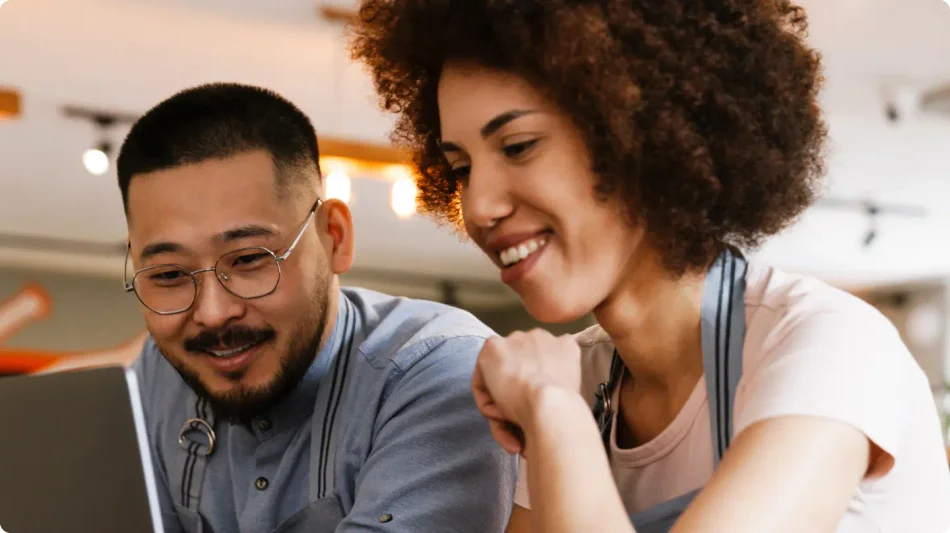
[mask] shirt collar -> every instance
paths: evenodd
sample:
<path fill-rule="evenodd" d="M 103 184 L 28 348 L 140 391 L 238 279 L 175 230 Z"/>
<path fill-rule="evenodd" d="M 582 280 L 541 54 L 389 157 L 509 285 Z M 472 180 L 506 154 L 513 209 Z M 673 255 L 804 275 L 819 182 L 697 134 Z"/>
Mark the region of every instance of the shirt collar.
<path fill-rule="evenodd" d="M 354 329 L 352 324 L 355 313 L 353 306 L 344 293 L 340 290 L 338 300 L 339 304 L 333 330 L 328 340 L 317 354 L 313 362 L 297 386 L 284 400 L 267 412 L 252 421 L 252 431 L 262 440 L 292 427 L 296 427 L 312 417 L 319 387 L 332 361 L 336 358 Z"/>

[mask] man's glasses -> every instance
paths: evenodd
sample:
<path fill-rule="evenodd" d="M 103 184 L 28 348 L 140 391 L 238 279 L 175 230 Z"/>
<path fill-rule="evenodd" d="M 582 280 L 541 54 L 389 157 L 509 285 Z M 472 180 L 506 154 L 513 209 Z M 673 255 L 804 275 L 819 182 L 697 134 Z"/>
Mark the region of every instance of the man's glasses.
<path fill-rule="evenodd" d="M 134 292 L 143 305 L 157 314 L 168 315 L 184 312 L 191 308 L 197 298 L 198 284 L 196 275 L 205 272 L 214 272 L 215 277 L 222 286 L 233 295 L 243 299 L 254 299 L 269 295 L 277 288 L 281 275 L 280 264 L 290 256 L 307 228 L 322 200 L 318 198 L 289 248 L 281 256 L 264 247 L 248 247 L 232 251 L 221 256 L 213 267 L 190 271 L 181 265 L 169 264 L 147 267 L 135 272 L 130 284 L 127 277 L 127 270 L 131 247 L 127 248 L 124 272 L 124 288 L 126 292 Z"/>

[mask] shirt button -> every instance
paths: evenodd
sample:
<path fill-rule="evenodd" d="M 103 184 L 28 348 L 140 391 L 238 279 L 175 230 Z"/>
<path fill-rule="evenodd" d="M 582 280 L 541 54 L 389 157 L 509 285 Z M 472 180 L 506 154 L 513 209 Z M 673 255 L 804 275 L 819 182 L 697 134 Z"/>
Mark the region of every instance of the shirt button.
<path fill-rule="evenodd" d="M 258 421 L 257 426 L 260 431 L 265 432 L 271 429 L 271 423 L 270 421 L 266 419 L 261 419 L 263 420 Z"/>
<path fill-rule="evenodd" d="M 267 488 L 269 484 L 268 480 L 264 477 L 260 477 L 255 481 L 255 485 L 257 489 L 262 491 L 266 489 Z"/>

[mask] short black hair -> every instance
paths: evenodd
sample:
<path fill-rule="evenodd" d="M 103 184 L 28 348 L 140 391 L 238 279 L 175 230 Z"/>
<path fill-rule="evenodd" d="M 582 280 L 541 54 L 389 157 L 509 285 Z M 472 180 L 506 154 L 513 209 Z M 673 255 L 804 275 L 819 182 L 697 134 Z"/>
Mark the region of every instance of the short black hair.
<path fill-rule="evenodd" d="M 279 194 L 286 194 L 296 185 L 313 185 L 320 177 L 318 140 L 314 127 L 306 115 L 292 103 L 273 91 L 264 88 L 234 83 L 211 83 L 183 90 L 158 104 L 137 120 L 123 142 L 117 161 L 118 181 L 127 217 L 129 213 L 128 192 L 130 183 L 135 175 L 231 156 L 247 151 L 264 149 L 270 153 L 275 166 L 276 180 L 275 186 Z"/>

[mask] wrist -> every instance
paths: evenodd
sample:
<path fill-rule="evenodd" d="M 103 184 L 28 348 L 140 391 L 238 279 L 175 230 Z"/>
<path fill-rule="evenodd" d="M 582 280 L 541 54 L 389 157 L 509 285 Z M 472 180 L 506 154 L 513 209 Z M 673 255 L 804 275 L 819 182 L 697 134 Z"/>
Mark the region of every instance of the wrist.
<path fill-rule="evenodd" d="M 527 402 L 528 410 L 523 429 L 527 434 L 534 434 L 553 424 L 559 424 L 578 416 L 591 416 L 590 408 L 580 395 L 574 391 L 569 391 L 563 388 L 549 385 L 544 385 L 532 391 Z"/>

